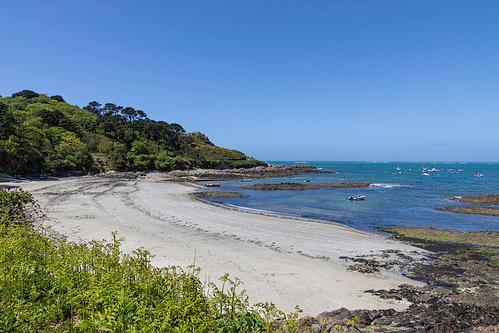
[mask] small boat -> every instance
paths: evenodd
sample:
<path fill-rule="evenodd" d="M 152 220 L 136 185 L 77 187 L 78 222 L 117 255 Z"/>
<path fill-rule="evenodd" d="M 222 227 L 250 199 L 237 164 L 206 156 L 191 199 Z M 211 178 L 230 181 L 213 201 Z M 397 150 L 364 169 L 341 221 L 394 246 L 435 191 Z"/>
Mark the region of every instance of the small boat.
<path fill-rule="evenodd" d="M 366 196 L 362 195 L 356 195 L 354 196 L 350 196 L 348 199 L 348 200 L 353 201 L 360 201 L 365 200 Z"/>
<path fill-rule="evenodd" d="M 480 177 L 478 178 L 484 177 L 484 174 L 479 172 L 473 175 L 476 177 Z"/>
<path fill-rule="evenodd" d="M 253 180 L 248 178 L 247 179 L 243 179 L 240 181 L 245 182 L 249 182 Z"/>
<path fill-rule="evenodd" d="M 427 176 L 429 176 L 429 173 L 425 172 L 423 172 L 422 175 Z"/>
<path fill-rule="evenodd" d="M 209 187 L 220 187 L 220 184 L 214 183 L 208 183 L 204 186 Z"/>

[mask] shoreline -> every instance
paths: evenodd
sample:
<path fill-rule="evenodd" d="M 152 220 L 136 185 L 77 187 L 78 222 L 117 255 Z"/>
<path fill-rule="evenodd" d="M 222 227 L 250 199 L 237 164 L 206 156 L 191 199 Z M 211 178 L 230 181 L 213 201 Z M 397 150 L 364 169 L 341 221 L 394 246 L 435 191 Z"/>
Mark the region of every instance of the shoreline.
<path fill-rule="evenodd" d="M 92 176 L 67 178 L 56 181 L 31 182 L 21 185 L 25 189 L 32 192 L 48 216 L 43 225 L 73 241 L 83 242 L 110 238 L 113 231 L 117 231 L 119 236 L 124 238 L 123 247 L 126 252 L 143 246 L 154 255 L 153 264 L 158 267 L 176 265 L 184 267 L 194 264 L 201 268 L 201 281 L 215 281 L 226 272 L 242 280 L 252 303 L 270 301 L 285 311 L 292 311 L 296 305 L 300 305 L 305 314 L 313 314 L 341 307 L 379 309 L 385 308 L 405 309 L 410 303 L 403 301 L 385 300 L 363 292 L 369 289 L 393 289 L 404 283 L 417 285 L 421 284 L 404 276 L 398 269 L 368 275 L 349 270 L 348 264 L 339 257 L 361 255 L 382 255 L 394 249 L 415 257 L 421 257 L 424 252 L 418 248 L 346 226 L 322 221 L 314 223 L 300 223 L 301 219 L 263 215 L 209 204 L 190 195 L 199 186 L 156 180 L 157 173 L 134 179 L 114 179 Z"/>
<path fill-rule="evenodd" d="M 210 205 L 224 209 L 243 213 L 247 213 L 256 215 L 286 219 L 299 221 L 316 223 L 335 226 L 346 229 L 363 234 L 383 237 L 386 235 L 382 233 L 375 233 L 363 230 L 343 224 L 343 223 L 327 220 L 309 218 L 297 215 L 281 213 L 276 211 L 261 210 L 248 207 L 232 205 L 226 204 L 227 203 L 214 202 L 204 198 L 194 195 L 194 193 L 188 195 L 193 199 L 201 202 L 205 204 Z M 178 183 L 182 185 L 182 182 L 178 182 Z"/>

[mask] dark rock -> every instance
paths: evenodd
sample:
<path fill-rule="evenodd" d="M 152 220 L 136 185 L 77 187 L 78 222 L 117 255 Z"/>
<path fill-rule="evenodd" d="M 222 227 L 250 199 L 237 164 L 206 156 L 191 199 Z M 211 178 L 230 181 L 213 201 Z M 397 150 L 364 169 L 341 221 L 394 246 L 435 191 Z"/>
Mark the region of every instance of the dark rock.
<path fill-rule="evenodd" d="M 356 188 L 369 187 L 371 183 L 365 182 L 342 182 L 338 183 L 295 183 L 261 184 L 257 184 L 245 186 L 242 187 L 243 189 L 258 190 L 311 190 L 327 188 L 331 189 L 338 188 Z"/>
<path fill-rule="evenodd" d="M 311 316 L 307 316 L 299 319 L 298 324 L 298 333 L 320 333 L 322 330 L 322 326 L 318 319 L 315 318 Z"/>

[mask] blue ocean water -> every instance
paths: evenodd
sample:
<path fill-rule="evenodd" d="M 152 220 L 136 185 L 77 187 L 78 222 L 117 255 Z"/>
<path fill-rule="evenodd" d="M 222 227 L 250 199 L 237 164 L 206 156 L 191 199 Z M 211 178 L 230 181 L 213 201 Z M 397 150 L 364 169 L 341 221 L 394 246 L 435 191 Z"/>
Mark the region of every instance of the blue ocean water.
<path fill-rule="evenodd" d="M 306 162 L 321 169 L 337 171 L 332 174 L 311 174 L 289 177 L 254 180 L 250 182 L 234 181 L 220 182 L 221 190 L 238 191 L 248 196 L 248 198 L 212 199 L 219 203 L 327 221 L 332 221 L 368 231 L 376 231 L 379 226 L 402 226 L 433 227 L 469 231 L 475 230 L 488 231 L 499 231 L 499 217 L 461 214 L 438 211 L 433 208 L 464 204 L 448 200 L 454 196 L 499 194 L 499 163 L 420 163 L 396 162 L 382 163 L 360 162 Z M 354 189 L 326 189 L 299 191 L 266 191 L 242 190 L 241 186 L 257 183 L 303 182 L 322 183 L 345 181 L 363 181 L 375 183 L 374 187 Z M 366 200 L 354 202 L 347 200 L 350 195 L 366 195 Z M 276 165 L 290 165 L 297 162 L 270 161 Z M 430 170 L 434 168 L 439 170 L 428 171 L 423 175 L 424 169 Z M 481 173 L 484 177 L 476 177 L 476 173 Z"/>

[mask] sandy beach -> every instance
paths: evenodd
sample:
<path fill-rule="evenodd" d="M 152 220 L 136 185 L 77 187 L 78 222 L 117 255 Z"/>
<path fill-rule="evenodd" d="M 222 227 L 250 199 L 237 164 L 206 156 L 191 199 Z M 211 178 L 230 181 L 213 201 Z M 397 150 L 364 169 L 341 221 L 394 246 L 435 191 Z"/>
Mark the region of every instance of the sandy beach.
<path fill-rule="evenodd" d="M 139 247 L 147 248 L 154 256 L 153 263 L 158 266 L 177 265 L 185 267 L 193 264 L 201 268 L 201 281 L 216 281 L 224 272 L 240 278 L 252 302 L 271 301 L 283 310 L 290 311 L 298 304 L 308 315 L 344 307 L 351 309 L 406 308 L 408 303 L 381 299 L 363 292 L 368 289 L 385 289 L 394 288 L 403 283 L 415 284 L 396 271 L 369 275 L 347 270 L 348 264 L 339 257 L 377 254 L 384 250 L 393 249 L 409 254 L 418 249 L 402 243 L 339 225 L 248 213 L 211 205 L 192 198 L 189 194 L 198 190 L 195 186 L 165 181 L 157 174 L 150 174 L 145 177 L 134 179 L 117 179 L 95 176 L 90 176 L 24 183 L 21 187 L 32 192 L 47 215 L 44 224 L 55 232 L 66 236 L 73 241 L 84 241 L 110 239 L 114 230 L 124 239 L 123 250 L 130 251 Z"/>

